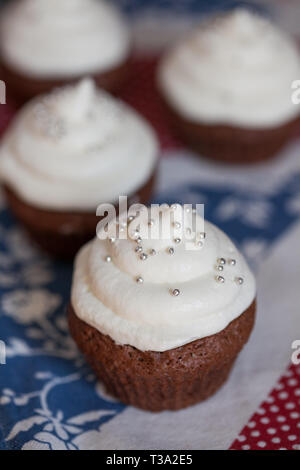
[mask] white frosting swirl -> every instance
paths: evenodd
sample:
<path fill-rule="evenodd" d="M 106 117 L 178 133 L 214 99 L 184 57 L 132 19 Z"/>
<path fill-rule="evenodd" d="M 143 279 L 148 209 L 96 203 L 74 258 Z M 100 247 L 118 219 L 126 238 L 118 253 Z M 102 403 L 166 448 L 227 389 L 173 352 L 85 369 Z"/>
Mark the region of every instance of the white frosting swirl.
<path fill-rule="evenodd" d="M 72 290 L 72 305 L 78 317 L 104 334 L 109 336 L 117 343 L 131 345 L 141 350 L 165 351 L 219 332 L 248 308 L 255 298 L 255 280 L 243 257 L 224 233 L 209 222 L 205 222 L 206 239 L 200 238 L 202 248 L 194 242 L 195 249 L 191 250 L 186 249 L 187 231 L 192 225 L 188 218 L 182 229 L 175 228 L 169 237 L 156 239 L 151 235 L 149 239 L 144 238 L 138 243 L 131 238 L 112 241 L 97 238 L 85 246 L 79 253 L 76 260 Z M 182 208 L 178 204 L 176 209 L 167 209 L 170 213 L 170 225 L 174 226 L 174 221 L 181 220 Z M 151 214 L 154 233 L 157 228 L 159 218 L 159 211 Z M 139 258 L 144 254 L 136 250 L 140 243 L 147 257 L 144 261 Z M 146 228 L 148 216 L 141 221 L 140 227 Z M 182 238 L 180 243 L 174 241 L 173 234 Z M 174 289 L 179 289 L 180 295 L 174 295 Z M 126 228 L 131 234 L 131 222 Z M 170 254 L 169 247 L 174 248 L 174 253 Z M 217 280 L 221 274 L 224 283 Z M 219 271 L 217 266 L 222 266 L 223 270 Z M 154 248 L 156 254 L 150 254 Z M 196 234 L 197 241 L 201 234 Z M 140 276 L 142 281 L 136 282 Z"/>
<path fill-rule="evenodd" d="M 135 111 L 103 91 L 97 89 L 91 80 L 86 79 L 78 84 L 58 89 L 47 96 L 33 100 L 20 111 L 2 141 L 0 149 L 0 179 L 11 187 L 26 201 L 38 207 L 57 210 L 89 210 L 94 212 L 98 204 L 105 202 L 117 202 L 119 195 L 132 195 L 152 176 L 158 151 L 157 141 L 151 128 Z"/>
<path fill-rule="evenodd" d="M 268 20 L 247 10 L 238 9 L 228 14 L 214 18 L 200 25 L 192 35 L 178 45 L 163 59 L 159 73 L 160 85 L 167 99 L 174 108 L 187 119 L 208 124 L 219 124 L 236 125 L 241 127 L 262 128 L 280 125 L 299 115 L 299 108 L 291 102 L 291 85 L 293 80 L 300 76 L 300 60 L 296 45 L 281 31 Z"/>
<path fill-rule="evenodd" d="M 24 0 L 14 1 L 6 7 L 2 15 L 0 41 L 1 52 L 6 63 L 28 75 L 44 78 L 72 77 L 86 73 L 101 72 L 114 67 L 123 62 L 129 54 L 130 42 L 129 30 L 117 10 L 105 1 L 101 0 Z"/>

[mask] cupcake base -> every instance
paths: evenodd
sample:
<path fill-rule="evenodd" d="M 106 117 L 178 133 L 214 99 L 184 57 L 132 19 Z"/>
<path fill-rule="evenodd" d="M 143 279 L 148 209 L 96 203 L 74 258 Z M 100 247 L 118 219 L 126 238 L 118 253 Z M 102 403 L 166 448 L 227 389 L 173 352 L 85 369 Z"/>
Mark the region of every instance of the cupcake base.
<path fill-rule="evenodd" d="M 241 164 L 258 163 L 269 159 L 275 156 L 288 141 L 291 137 L 295 129 L 300 123 L 300 118 L 295 119 L 285 124 L 275 128 L 257 129 L 248 129 L 224 125 L 212 125 L 190 121 L 180 116 L 165 102 L 165 106 L 171 122 L 175 131 L 186 143 L 190 147 L 195 151 L 205 157 L 228 163 Z"/>
<path fill-rule="evenodd" d="M 175 410 L 187 407 L 206 399 L 215 393 L 227 379 L 231 369 L 239 352 L 247 341 L 254 325 L 256 305 L 254 301 L 248 309 L 219 333 L 164 352 L 142 351 L 128 345 L 118 345 L 109 337 L 104 335 L 78 318 L 70 304 L 68 314 L 70 331 L 73 338 L 100 380 L 104 383 L 108 391 L 126 404 L 152 411 Z"/>
<path fill-rule="evenodd" d="M 25 75 L 15 70 L 11 67 L 3 62 L 1 64 L 0 69 L 2 78 L 5 82 L 7 87 L 7 92 L 21 104 L 40 94 L 44 94 L 55 88 L 64 86 L 71 83 L 77 82 L 85 76 L 93 78 L 98 87 L 113 93 L 117 92 L 121 86 L 126 80 L 129 74 L 130 64 L 130 59 L 127 59 L 126 61 L 108 71 L 96 73 L 89 73 L 64 79 L 63 78 L 55 79 L 51 79 L 37 78 Z"/>
<path fill-rule="evenodd" d="M 96 236 L 96 227 L 101 219 L 93 213 L 76 211 L 72 212 L 64 212 L 41 209 L 24 202 L 9 186 L 4 186 L 3 188 L 9 206 L 15 216 L 22 224 L 34 242 L 46 252 L 52 256 L 62 259 L 68 260 L 73 258 L 82 245 Z M 136 202 L 147 204 L 150 200 L 155 182 L 155 173 L 134 195 L 129 195 L 128 200 L 128 206 Z M 116 203 L 116 209 L 118 208 Z"/>

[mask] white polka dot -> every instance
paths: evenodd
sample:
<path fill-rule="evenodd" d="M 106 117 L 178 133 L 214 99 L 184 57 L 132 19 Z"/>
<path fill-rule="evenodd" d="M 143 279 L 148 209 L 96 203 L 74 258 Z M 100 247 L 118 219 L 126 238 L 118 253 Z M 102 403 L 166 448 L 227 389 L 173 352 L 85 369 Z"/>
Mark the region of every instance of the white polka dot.
<path fill-rule="evenodd" d="M 286 448 L 282 447 L 280 448 L 278 449 L 280 450 L 288 450 Z"/>
<path fill-rule="evenodd" d="M 293 372 L 289 370 L 287 371 L 283 374 L 283 376 L 288 378 L 293 376 Z"/>
<path fill-rule="evenodd" d="M 288 425 L 284 425 L 280 427 L 282 428 L 281 429 L 284 431 L 289 431 L 290 430 L 290 426 Z"/>
<path fill-rule="evenodd" d="M 293 379 L 288 380 L 288 385 L 291 386 L 296 386 L 298 382 L 297 379 L 291 378 Z"/>
<path fill-rule="evenodd" d="M 300 414 L 297 412 L 292 412 L 291 411 L 290 416 L 292 419 L 296 419 L 299 418 Z"/>
<path fill-rule="evenodd" d="M 291 409 L 295 408 L 295 404 L 291 402 L 290 402 L 286 404 L 285 407 L 287 409 Z"/>
<path fill-rule="evenodd" d="M 266 446 L 266 442 L 264 441 L 259 441 L 257 445 L 262 448 Z"/>
<path fill-rule="evenodd" d="M 263 408 L 259 408 L 257 411 L 258 414 L 261 415 L 265 414 L 266 412 Z"/>
<path fill-rule="evenodd" d="M 298 428 L 300 428 L 300 422 L 298 422 L 297 425 Z"/>
<path fill-rule="evenodd" d="M 237 436 L 239 437 L 237 438 L 239 442 L 242 442 L 246 440 L 246 436 L 242 435 L 239 435 L 241 436 Z"/>
<path fill-rule="evenodd" d="M 257 425 L 256 424 L 253 420 L 252 422 L 250 422 L 246 425 L 248 426 L 246 427 L 253 428 Z"/>
<path fill-rule="evenodd" d="M 282 390 L 284 387 L 285 386 L 281 383 L 279 383 L 275 385 L 274 389 L 278 391 Z"/>
<path fill-rule="evenodd" d="M 277 416 L 277 418 L 276 418 L 278 422 L 282 422 L 286 421 L 286 417 L 279 415 L 281 416 Z"/>
<path fill-rule="evenodd" d="M 295 444 L 294 446 L 293 444 L 293 449 L 296 450 L 300 450 L 300 444 Z"/>
<path fill-rule="evenodd" d="M 271 434 L 275 434 L 276 433 L 276 429 L 272 428 L 268 428 L 267 431 L 267 433 Z"/>
<path fill-rule="evenodd" d="M 289 435 L 288 438 L 288 440 L 293 441 L 297 439 L 297 436 L 295 435 Z"/>
<path fill-rule="evenodd" d="M 272 438 L 272 442 L 278 444 L 276 443 L 280 443 L 281 439 L 277 437 L 273 437 L 275 438 Z"/>
<path fill-rule="evenodd" d="M 242 448 L 244 450 L 250 450 L 250 446 L 248 445 L 243 445 Z"/>
<path fill-rule="evenodd" d="M 278 412 L 279 411 L 279 407 L 275 405 L 274 405 L 270 407 L 270 411 L 274 413 Z"/>
<path fill-rule="evenodd" d="M 274 402 L 274 398 L 271 396 L 269 396 L 266 400 L 267 403 L 273 403 Z"/>
<path fill-rule="evenodd" d="M 280 383 L 278 383 L 277 385 L 276 383 L 275 390 L 282 390 L 284 387 L 284 385 Z"/>
<path fill-rule="evenodd" d="M 258 437 L 260 434 L 260 432 L 256 430 L 251 432 L 251 436 L 256 437 Z"/>
<path fill-rule="evenodd" d="M 294 392 L 294 393 L 296 396 L 300 396 L 300 388 L 297 388 Z"/>
<path fill-rule="evenodd" d="M 268 424 L 270 421 L 270 419 L 266 417 L 261 418 L 261 423 L 266 424 Z"/>
<path fill-rule="evenodd" d="M 279 399 L 283 399 L 283 400 L 287 398 L 288 398 L 288 393 L 286 392 L 282 392 L 278 394 Z"/>

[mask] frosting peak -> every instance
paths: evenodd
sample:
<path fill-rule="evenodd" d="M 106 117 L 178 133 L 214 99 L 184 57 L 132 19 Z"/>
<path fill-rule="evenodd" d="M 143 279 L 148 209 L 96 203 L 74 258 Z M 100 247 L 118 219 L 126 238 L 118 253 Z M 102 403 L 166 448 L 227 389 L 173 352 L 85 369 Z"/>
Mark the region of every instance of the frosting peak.
<path fill-rule="evenodd" d="M 267 19 L 245 9 L 240 8 L 203 22 L 188 38 L 173 48 L 163 59 L 159 73 L 160 84 L 167 98 L 175 109 L 189 120 L 211 124 L 223 124 L 254 128 L 261 128 L 277 126 L 299 115 L 299 109 L 291 102 L 291 84 L 300 74 L 300 59 L 296 46 L 290 38 Z"/>
<path fill-rule="evenodd" d="M 1 179 L 9 185 L 26 201 L 38 207 L 57 210 L 86 210 L 95 212 L 98 205 L 103 202 L 117 202 L 119 195 L 133 195 L 150 177 L 154 168 L 158 151 L 157 141 L 150 127 L 135 111 L 105 92 L 97 89 L 91 80 L 87 79 L 78 84 L 58 89 L 48 95 L 36 99 L 28 103 L 19 113 L 4 137 L 1 147 L 0 170 Z"/>
<path fill-rule="evenodd" d="M 93 100 L 96 96 L 96 87 L 93 80 L 86 78 L 73 87 L 66 88 L 62 91 L 58 91 L 52 94 L 48 99 L 44 100 L 45 107 L 48 107 L 50 113 L 56 114 L 67 121 L 71 122 L 74 121 L 78 121 L 87 116 L 89 111 L 93 106 Z"/>
<path fill-rule="evenodd" d="M 121 64 L 128 56 L 130 44 L 129 31 L 120 14 L 109 2 L 102 0 L 13 0 L 2 12 L 0 44 L 2 54 L 5 62 L 30 76 L 45 77 L 75 77 L 86 73 L 101 72 Z"/>
<path fill-rule="evenodd" d="M 182 209 L 178 206 L 163 211 L 174 216 L 169 225 L 170 232 L 165 238 L 157 235 L 156 227 L 160 219 L 148 211 L 147 220 L 139 219 L 138 233 L 134 221 L 125 224 L 121 221 L 121 225 L 131 236 L 125 239 L 95 239 L 82 249 L 76 259 L 72 291 L 72 304 L 77 315 L 84 321 L 121 344 L 129 344 L 141 350 L 163 351 L 177 347 L 197 339 L 217 333 L 223 329 L 249 307 L 255 296 L 255 280 L 243 257 L 224 233 L 198 215 L 193 215 L 200 227 L 204 226 L 205 232 L 196 232 L 194 237 L 184 235 L 192 230 L 192 217 L 189 217 L 179 230 L 177 214 Z M 150 224 L 150 237 L 146 237 L 144 231 Z M 194 244 L 196 249 L 188 249 L 186 242 Z"/>

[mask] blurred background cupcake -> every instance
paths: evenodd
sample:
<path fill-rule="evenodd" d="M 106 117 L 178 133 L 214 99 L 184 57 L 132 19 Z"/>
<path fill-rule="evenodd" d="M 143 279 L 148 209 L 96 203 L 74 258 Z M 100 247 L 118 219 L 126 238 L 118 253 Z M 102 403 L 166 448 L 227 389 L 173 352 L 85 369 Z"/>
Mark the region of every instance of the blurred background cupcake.
<path fill-rule="evenodd" d="M 224 161 L 240 163 L 256 162 L 272 157 L 287 142 L 299 120 L 299 108 L 291 102 L 291 84 L 300 74 L 300 59 L 296 46 L 290 37 L 265 18 L 247 9 L 239 8 L 225 14 L 216 16 L 201 23 L 194 32 L 181 41 L 166 54 L 161 63 L 158 76 L 159 86 L 170 113 L 175 128 L 191 147 L 205 156 Z"/>
<path fill-rule="evenodd" d="M 97 90 L 92 80 L 86 79 L 78 84 L 64 87 L 30 102 L 19 112 L 3 139 L 0 149 L 0 175 L 8 202 L 12 210 L 38 244 L 51 254 L 66 258 L 73 256 L 81 245 L 95 235 L 97 222 L 96 209 L 100 203 L 117 203 L 120 195 L 128 196 L 131 203 L 137 201 L 145 203 L 149 200 L 153 186 L 158 150 L 157 140 L 150 126 L 131 108 L 120 102 L 104 91 Z"/>
<path fill-rule="evenodd" d="M 2 76 L 7 84 L 11 93 L 20 99 L 25 100 L 71 81 L 77 80 L 86 75 L 92 75 L 98 85 L 110 91 L 116 91 L 126 78 L 128 71 L 128 65 L 131 43 L 129 30 L 126 23 L 117 9 L 112 5 L 104 0 L 14 0 L 8 3 L 1 14 L 1 27 L 0 44 Z"/>

